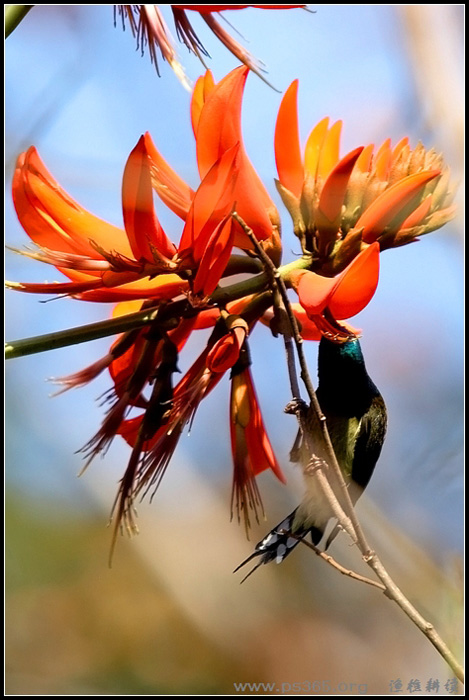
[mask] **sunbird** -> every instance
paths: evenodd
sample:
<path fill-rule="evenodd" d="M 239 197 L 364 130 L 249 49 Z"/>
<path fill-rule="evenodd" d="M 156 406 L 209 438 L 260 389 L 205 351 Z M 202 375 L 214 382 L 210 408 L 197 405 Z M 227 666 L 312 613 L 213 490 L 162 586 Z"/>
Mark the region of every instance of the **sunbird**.
<path fill-rule="evenodd" d="M 382 449 L 387 425 L 387 412 L 383 398 L 367 372 L 359 341 L 356 337 L 339 343 L 323 336 L 319 344 L 318 359 L 318 387 L 316 393 L 328 430 L 337 460 L 348 488 L 351 500 L 355 503 L 369 482 Z M 257 544 L 254 551 L 235 571 L 259 555 L 260 560 L 246 578 L 261 565 L 273 561 L 282 562 L 309 532 L 313 545 L 319 544 L 333 513 L 318 483 L 314 472 L 308 472 L 307 467 L 312 458 L 311 445 L 315 457 L 328 461 L 322 438 L 318 436 L 319 426 L 317 417 L 309 407 L 307 421 L 308 437 L 300 430 L 290 455 L 291 460 L 302 464 L 304 471 L 306 490 L 300 505 Z M 336 525 L 327 540 L 326 549 L 341 529 Z"/>

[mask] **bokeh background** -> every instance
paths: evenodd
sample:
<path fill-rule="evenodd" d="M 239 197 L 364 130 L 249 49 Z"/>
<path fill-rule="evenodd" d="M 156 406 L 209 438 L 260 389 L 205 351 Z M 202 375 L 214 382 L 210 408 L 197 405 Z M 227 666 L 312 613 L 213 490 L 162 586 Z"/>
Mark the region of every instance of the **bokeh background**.
<path fill-rule="evenodd" d="M 6 632 L 7 694 L 235 694 L 234 683 L 265 682 L 287 684 L 326 681 L 341 694 L 390 694 L 392 681 L 401 679 L 405 695 L 410 681 L 440 681 L 439 694 L 448 694 L 443 684 L 454 675 L 398 608 L 375 590 L 344 578 L 302 546 L 280 567 L 264 567 L 241 586 L 231 571 L 251 551 L 252 545 L 296 505 L 301 494 L 301 478 L 287 458 L 296 430 L 293 418 L 282 413 L 289 396 L 282 346 L 260 327 L 252 339 L 253 371 L 268 430 L 289 481 L 286 489 L 265 473 L 259 480 L 267 516 L 247 543 L 242 528 L 229 521 L 231 466 L 228 425 L 228 382 L 222 382 L 199 411 L 190 436 L 184 436 L 157 496 L 139 507 L 140 536 L 119 541 L 112 569 L 107 568 L 110 507 L 130 451 L 120 440 L 78 480 L 83 458 L 75 452 L 95 433 L 104 412 L 97 399 L 110 385 L 107 375 L 82 389 L 49 399 L 54 387 L 43 380 L 72 373 L 106 353 L 109 339 L 10 361 L 6 368 L 6 523 L 7 611 Z M 462 376 L 463 358 L 462 213 L 451 224 L 414 244 L 381 256 L 381 279 L 374 301 L 353 323 L 364 330 L 362 345 L 370 374 L 387 400 L 390 430 L 380 461 L 359 511 L 367 534 L 403 591 L 434 624 L 459 657 L 462 653 Z M 358 145 L 406 136 L 444 153 L 457 181 L 462 179 L 463 95 L 463 5 L 315 5 L 313 14 L 299 9 L 279 12 L 254 9 L 225 13 L 251 51 L 265 62 L 275 91 L 252 74 L 248 80 L 242 111 L 246 149 L 282 213 L 286 261 L 299 250 L 274 186 L 273 130 L 281 95 L 293 79 L 300 78 L 299 107 L 302 137 L 325 115 L 344 121 L 342 154 Z M 148 130 L 164 156 L 191 185 L 198 183 L 189 114 L 190 96 L 163 61 L 159 79 L 147 55 L 142 58 L 130 31 L 114 25 L 112 5 L 36 5 L 5 43 L 6 241 L 15 248 L 28 244 L 11 205 L 11 177 L 17 155 L 32 143 L 61 185 L 88 210 L 122 226 L 120 191 L 124 163 L 141 134 Z M 63 299 L 44 303 L 41 297 L 6 293 L 6 339 L 28 337 L 108 318 L 110 306 Z M 207 61 L 217 81 L 238 64 L 195 13 L 190 13 L 196 30 L 212 57 Z M 19 281 L 57 280 L 56 270 L 6 251 L 7 278 Z M 330 552 L 342 562 L 364 572 L 356 552 L 341 535 Z M 204 71 L 202 65 L 179 44 L 180 58 L 192 82 Z M 158 214 L 169 235 L 177 242 L 181 226 L 158 202 Z M 198 338 L 180 361 L 183 371 L 205 339 Z M 317 348 L 311 343 L 306 349 L 314 377 Z M 171 26 L 170 7 L 162 7 Z"/>

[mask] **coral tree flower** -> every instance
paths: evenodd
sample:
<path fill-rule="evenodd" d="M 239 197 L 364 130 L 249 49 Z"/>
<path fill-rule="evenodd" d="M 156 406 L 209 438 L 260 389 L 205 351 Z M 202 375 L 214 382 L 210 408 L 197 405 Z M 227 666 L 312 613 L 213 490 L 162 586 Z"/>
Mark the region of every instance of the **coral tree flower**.
<path fill-rule="evenodd" d="M 136 527 L 132 515 L 132 505 L 137 495 L 157 489 L 173 454 L 184 427 L 191 424 L 200 403 L 213 389 L 227 372 L 238 365 L 249 328 L 241 317 L 234 315 L 225 315 L 218 322 L 206 347 L 174 389 L 168 409 L 159 425 L 154 424 L 151 435 L 147 428 L 148 406 L 141 416 L 121 421 L 118 431 L 131 446 L 133 455 L 122 481 L 116 504 L 116 522 L 123 520 L 131 533 Z M 231 431 L 234 466 L 232 507 L 236 508 L 239 520 L 242 513 L 247 530 L 250 524 L 249 510 L 253 509 L 257 518 L 257 508 L 261 503 L 255 480 L 256 475 L 269 468 L 281 481 L 285 481 L 266 434 L 251 377 L 246 366 L 246 349 L 243 358 L 243 372 L 232 379 L 232 416 Z"/>
<path fill-rule="evenodd" d="M 227 10 L 238 10 L 251 7 L 255 8 L 275 10 L 282 9 L 304 8 L 304 5 L 171 5 L 177 35 L 179 40 L 192 52 L 199 58 L 204 66 L 209 54 L 199 39 L 191 23 L 186 11 L 198 13 L 218 39 L 237 59 L 264 80 L 262 65 L 238 42 L 222 27 L 217 18 L 220 12 Z M 158 52 L 167 61 L 183 84 L 189 88 L 189 83 L 177 58 L 177 54 L 171 34 L 160 10 L 157 5 L 117 5 L 114 10 L 115 24 L 116 22 L 116 7 L 121 17 L 123 29 L 127 19 L 133 35 L 137 38 L 137 49 L 144 53 L 145 46 L 148 46 L 150 57 L 159 75 L 158 60 Z"/>
<path fill-rule="evenodd" d="M 231 442 L 234 465 L 234 473 L 232 499 L 232 516 L 235 509 L 239 520 L 242 513 L 247 534 L 250 527 L 249 511 L 252 510 L 258 521 L 258 509 L 263 507 L 255 477 L 260 473 L 268 469 L 272 470 L 280 481 L 285 482 L 285 478 L 277 461 L 265 429 L 250 371 L 249 366 L 238 369 L 233 368 L 231 383 L 230 416 L 230 426 Z"/>
<path fill-rule="evenodd" d="M 210 71 L 198 80 L 194 88 L 191 105 L 192 126 L 196 143 L 197 163 L 201 181 L 205 178 L 208 172 L 224 153 L 239 144 L 236 181 L 233 191 L 237 212 L 252 230 L 274 262 L 279 265 L 281 254 L 280 231 L 280 217 L 272 200 L 249 159 L 243 144 L 241 128 L 241 116 L 242 100 L 248 72 L 247 68 L 241 67 L 231 72 L 216 85 Z M 152 181 L 157 194 L 174 213 L 186 220 L 193 194 L 185 182 L 176 174 L 154 146 L 150 150 Z M 234 224 L 234 245 L 245 250 L 252 250 L 252 245 L 239 225 Z"/>
<path fill-rule="evenodd" d="M 150 137 L 147 133 L 141 138 L 129 157 L 124 172 L 122 194 L 125 231 L 99 219 L 83 209 L 62 190 L 49 174 L 33 147 L 19 158 L 13 181 L 13 198 L 18 218 L 26 231 L 39 248 L 38 252 L 23 251 L 24 254 L 55 266 L 69 278 L 71 282 L 52 284 L 13 284 L 16 289 L 35 293 L 68 294 L 90 301 L 121 301 L 133 299 L 170 299 L 192 288 L 196 295 L 209 295 L 217 285 L 231 252 L 234 239 L 231 233 L 231 212 L 234 205 L 234 187 L 238 170 L 237 146 L 223 154 L 207 172 L 188 209 L 188 221 L 183 230 L 179 249 L 168 239 L 157 218 L 153 204 L 149 154 Z"/>
<path fill-rule="evenodd" d="M 375 242 L 360 252 L 344 271 L 335 277 L 325 277 L 311 271 L 302 270 L 293 272 L 290 276 L 291 285 L 297 291 L 300 303 L 310 321 L 313 321 L 322 334 L 337 341 L 345 340 L 356 333 L 350 326 L 342 324 L 338 319 L 346 319 L 356 315 L 366 307 L 371 300 L 377 288 L 379 273 L 379 244 Z"/>
<path fill-rule="evenodd" d="M 286 92 L 278 113 L 275 136 L 275 152 L 279 180 L 277 184 L 280 195 L 292 218 L 296 235 L 300 238 L 304 250 L 313 254 L 313 270 L 331 276 L 343 271 L 354 257 L 369 244 L 377 241 L 381 250 L 406 244 L 446 223 L 454 214 L 452 203 L 453 192 L 449 184 L 449 169 L 444 167 L 442 159 L 434 150 L 426 151 L 421 144 L 412 150 L 406 137 L 393 148 L 388 138 L 377 151 L 373 145 L 357 148 L 340 159 L 339 151 L 342 122 L 338 121 L 331 126 L 327 117 L 316 125 L 309 136 L 302 155 L 299 141 L 297 107 L 298 81 L 294 81 Z"/>
<path fill-rule="evenodd" d="M 136 499 L 158 488 L 184 430 L 191 425 L 199 405 L 229 371 L 231 381 L 230 432 L 233 461 L 232 513 L 249 529 L 251 512 L 257 518 L 262 506 L 255 477 L 266 469 L 285 481 L 265 429 L 251 374 L 247 340 L 258 320 L 271 326 L 274 334 L 282 331 L 282 309 L 272 307 L 274 291 L 259 259 L 268 256 L 287 285 L 297 291 L 299 303 L 291 304 L 304 338 L 317 340 L 324 335 L 339 343 L 360 332 L 344 322 L 361 311 L 371 301 L 378 284 L 380 251 L 407 243 L 447 222 L 453 212 L 449 174 L 440 157 L 420 146 L 412 151 L 406 138 L 393 148 L 387 140 L 375 153 L 373 144 L 339 157 L 340 121 L 330 127 L 326 118 L 313 129 L 302 154 L 299 144 L 295 81 L 286 92 L 280 107 L 274 136 L 280 195 L 290 214 L 304 253 L 300 261 L 281 267 L 280 218 L 276 208 L 247 155 L 241 134 L 241 109 L 248 68 L 241 65 L 216 84 L 209 70 L 197 81 L 192 95 L 191 114 L 200 183 L 194 190 L 169 166 L 147 132 L 138 140 L 125 165 L 122 184 L 123 228 L 111 225 L 83 209 L 56 182 L 32 147 L 18 158 L 13 184 L 13 199 L 19 220 L 36 247 L 20 253 L 54 266 L 69 279 L 55 284 L 9 283 L 11 287 L 28 292 L 71 296 L 81 300 L 114 303 L 113 317 L 139 310 L 150 311 L 148 323 L 119 335 L 103 358 L 70 376 L 55 380 L 63 391 L 86 384 L 107 369 L 114 384 L 106 396 L 108 408 L 100 428 L 83 449 L 87 466 L 95 456 L 104 454 L 116 435 L 122 435 L 132 450 L 115 502 L 115 539 L 121 523 L 131 532 L 137 531 L 132 508 Z M 209 328 L 213 330 L 201 353 L 178 382 L 174 381 L 180 355 L 192 333 Z M 168 237 L 159 221 L 153 199 L 154 194 L 182 220 L 178 244 Z M 219 282 L 241 270 L 255 276 L 254 280 L 231 285 L 229 295 Z"/>

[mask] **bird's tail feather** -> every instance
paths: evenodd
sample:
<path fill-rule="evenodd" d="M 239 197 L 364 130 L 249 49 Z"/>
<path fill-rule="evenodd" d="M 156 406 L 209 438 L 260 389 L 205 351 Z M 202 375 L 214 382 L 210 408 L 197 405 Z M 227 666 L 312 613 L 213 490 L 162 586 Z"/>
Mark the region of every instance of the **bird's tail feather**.
<path fill-rule="evenodd" d="M 322 537 L 323 531 L 315 527 L 305 528 L 296 528 L 293 532 L 293 525 L 296 514 L 296 509 L 290 515 L 278 524 L 274 529 L 255 546 L 254 552 L 237 567 L 234 572 L 238 571 L 242 567 L 257 556 L 261 557 L 256 565 L 241 582 L 245 581 L 259 566 L 275 561 L 280 564 L 293 550 L 306 535 L 310 533 L 313 544 L 318 544 Z"/>

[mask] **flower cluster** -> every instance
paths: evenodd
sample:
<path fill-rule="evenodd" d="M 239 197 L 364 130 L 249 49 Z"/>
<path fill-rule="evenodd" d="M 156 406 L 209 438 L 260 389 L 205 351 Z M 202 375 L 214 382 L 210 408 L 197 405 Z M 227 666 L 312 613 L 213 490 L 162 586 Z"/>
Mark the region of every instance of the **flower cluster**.
<path fill-rule="evenodd" d="M 339 343 L 359 333 L 342 320 L 353 317 L 370 302 L 378 283 L 380 251 L 405 244 L 445 223 L 452 215 L 449 175 L 440 158 L 420 145 L 413 151 L 405 138 L 392 149 L 388 140 L 377 150 L 371 145 L 339 157 L 340 121 L 330 127 L 326 118 L 312 130 L 302 156 L 299 140 L 295 82 L 287 91 L 280 106 L 275 135 L 278 189 L 303 247 L 302 258 L 281 266 L 280 214 L 245 152 L 241 131 L 241 106 L 248 69 L 240 66 L 216 84 L 209 71 L 197 81 L 192 96 L 191 113 L 200 183 L 194 192 L 164 160 L 148 133 L 141 137 L 129 157 L 123 173 L 122 200 L 124 229 L 113 226 L 85 211 L 52 178 L 33 147 L 19 157 L 13 183 L 13 198 L 19 220 L 37 248 L 20 252 L 58 268 L 70 281 L 44 284 L 8 283 L 11 288 L 27 292 L 68 295 L 80 300 L 115 303 L 114 317 L 139 309 L 152 311 L 147 324 L 119 335 L 105 357 L 73 375 L 61 379 L 62 390 L 83 385 L 107 368 L 113 383 L 108 411 L 99 430 L 83 449 L 87 465 L 96 455 L 104 453 L 116 435 L 122 435 L 132 451 L 115 503 L 116 529 L 122 521 L 130 531 L 135 531 L 132 506 L 136 498 L 157 489 L 185 428 L 192 423 L 199 404 L 226 374 L 231 380 L 230 425 L 234 468 L 232 510 L 249 530 L 251 512 L 257 518 L 262 506 L 255 479 L 258 474 L 270 469 L 280 481 L 285 481 L 265 429 L 251 373 L 248 343 L 259 321 L 279 331 L 276 296 L 261 260 L 268 257 L 285 284 L 299 295 L 292 308 L 304 339 L 319 339 L 322 333 Z M 191 333 L 213 328 L 204 350 L 177 383 L 178 359 Z M 178 245 L 169 239 L 157 218 L 153 193 L 183 221 Z M 233 274 L 245 273 L 244 280 L 223 284 Z"/>

